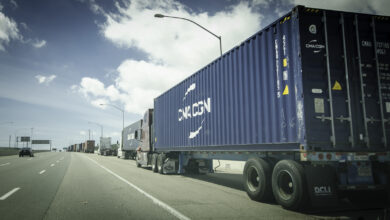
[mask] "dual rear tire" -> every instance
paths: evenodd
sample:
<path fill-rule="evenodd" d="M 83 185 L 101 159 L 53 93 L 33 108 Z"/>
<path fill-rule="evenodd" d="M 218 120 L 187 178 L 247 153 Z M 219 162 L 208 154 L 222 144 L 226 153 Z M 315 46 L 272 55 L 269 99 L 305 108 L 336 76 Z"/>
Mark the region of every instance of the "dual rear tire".
<path fill-rule="evenodd" d="M 296 210 L 302 209 L 306 204 L 308 196 L 303 166 L 300 164 L 292 160 L 281 160 L 272 168 L 272 163 L 260 158 L 251 158 L 245 163 L 244 174 L 244 187 L 249 197 L 253 200 L 264 202 L 272 200 L 273 197 L 278 204 L 287 209 Z"/>

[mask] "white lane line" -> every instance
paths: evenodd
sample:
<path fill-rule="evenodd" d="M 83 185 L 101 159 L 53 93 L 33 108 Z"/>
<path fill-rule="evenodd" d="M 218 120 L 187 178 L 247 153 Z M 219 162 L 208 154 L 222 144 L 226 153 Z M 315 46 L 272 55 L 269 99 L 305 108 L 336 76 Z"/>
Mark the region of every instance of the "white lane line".
<path fill-rule="evenodd" d="M 59 160 L 55 161 L 58 163 L 59 163 Z"/>
<path fill-rule="evenodd" d="M 43 171 L 39 172 L 39 174 L 42 174 L 47 171 L 45 170 L 41 170 Z"/>
<path fill-rule="evenodd" d="M 32 160 L 32 158 L 27 159 L 30 160 Z"/>
<path fill-rule="evenodd" d="M 9 161 L 8 163 L 2 164 L 1 163 L 0 167 L 3 166 L 10 165 Z"/>
<path fill-rule="evenodd" d="M 56 165 L 54 164 L 49 165 L 52 167 Z"/>
<path fill-rule="evenodd" d="M 12 190 L 5 194 L 1 197 L 0 196 L 0 200 L 5 200 L 6 199 L 21 188 L 18 187 L 13 189 Z"/>
<path fill-rule="evenodd" d="M 154 203 L 167 211 L 179 219 L 184 220 L 190 220 L 190 218 L 184 215 L 175 209 L 171 207 L 167 204 L 156 198 L 144 191 L 143 190 L 132 183 L 128 181 L 122 177 L 115 173 L 109 169 L 101 165 L 97 162 L 87 157 L 86 158 L 90 160 L 111 174 L 138 191 L 139 192 L 153 201 L 153 203 Z"/>
<path fill-rule="evenodd" d="M 59 160 L 63 160 L 65 158 L 63 157 Z"/>

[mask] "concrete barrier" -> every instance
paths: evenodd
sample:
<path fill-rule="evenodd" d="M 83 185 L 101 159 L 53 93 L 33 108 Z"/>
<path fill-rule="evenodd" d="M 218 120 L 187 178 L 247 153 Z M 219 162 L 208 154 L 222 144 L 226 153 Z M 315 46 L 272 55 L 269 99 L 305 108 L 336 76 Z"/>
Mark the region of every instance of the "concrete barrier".
<path fill-rule="evenodd" d="M 12 148 L 0 147 L 0 156 L 7 156 L 14 155 L 18 155 L 18 154 L 20 150 L 19 148 Z M 34 153 L 49 152 L 49 150 L 33 150 Z"/>

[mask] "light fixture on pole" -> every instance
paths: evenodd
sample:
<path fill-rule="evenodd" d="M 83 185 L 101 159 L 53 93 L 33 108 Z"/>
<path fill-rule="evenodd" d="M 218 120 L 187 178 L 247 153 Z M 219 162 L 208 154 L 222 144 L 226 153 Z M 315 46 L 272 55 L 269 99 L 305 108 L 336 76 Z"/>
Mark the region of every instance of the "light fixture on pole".
<path fill-rule="evenodd" d="M 198 26 L 204 30 L 211 34 L 215 37 L 218 38 L 220 46 L 220 55 L 222 58 L 222 43 L 221 36 L 219 36 L 215 34 L 209 30 L 197 23 L 196 22 L 186 18 L 173 16 L 169 16 L 161 14 L 155 14 L 154 17 L 159 18 L 170 18 L 179 19 L 183 20 L 188 21 Z"/>

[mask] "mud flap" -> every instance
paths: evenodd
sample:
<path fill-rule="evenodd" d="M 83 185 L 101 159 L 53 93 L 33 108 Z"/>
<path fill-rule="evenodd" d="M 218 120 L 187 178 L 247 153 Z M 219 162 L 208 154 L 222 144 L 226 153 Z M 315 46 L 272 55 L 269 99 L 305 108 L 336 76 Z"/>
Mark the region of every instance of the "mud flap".
<path fill-rule="evenodd" d="M 177 160 L 172 159 L 168 158 L 167 158 L 163 164 L 163 173 L 166 174 L 176 174 L 177 172 Z"/>
<path fill-rule="evenodd" d="M 330 166 L 305 166 L 305 173 L 307 184 L 309 194 L 312 207 L 313 206 L 323 206 L 321 207 L 330 206 L 334 206 L 338 204 L 337 187 L 336 173 L 334 168 Z"/>

